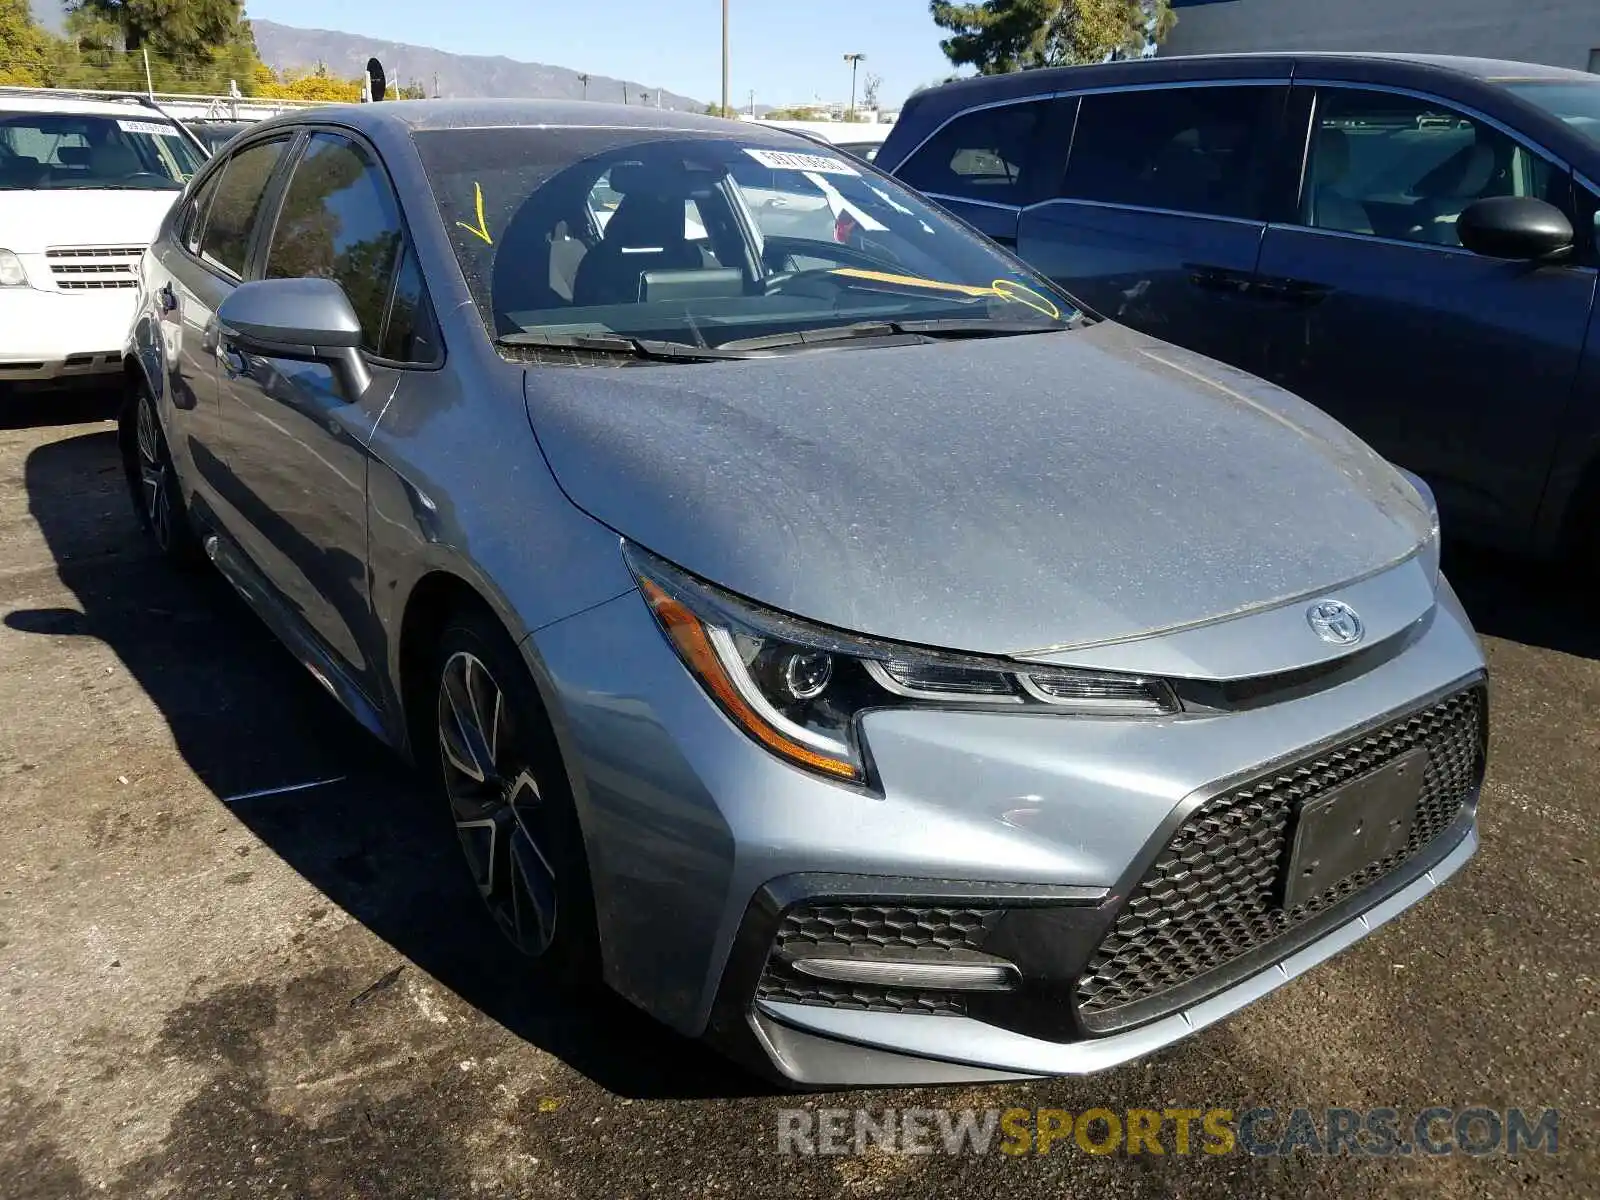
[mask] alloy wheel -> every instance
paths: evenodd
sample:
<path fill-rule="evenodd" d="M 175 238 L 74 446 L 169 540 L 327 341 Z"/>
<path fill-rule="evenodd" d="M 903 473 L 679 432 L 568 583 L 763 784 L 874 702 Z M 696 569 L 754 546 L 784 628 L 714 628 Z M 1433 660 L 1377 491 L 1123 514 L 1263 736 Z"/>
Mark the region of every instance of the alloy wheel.
<path fill-rule="evenodd" d="M 148 399 L 139 401 L 136 418 L 136 437 L 141 501 L 144 515 L 152 535 L 161 550 L 170 551 L 173 543 L 173 512 L 168 474 L 170 469 L 157 418 Z"/>
<path fill-rule="evenodd" d="M 479 891 L 503 932 L 528 956 L 543 955 L 554 939 L 557 914 L 555 875 L 536 838 L 542 796 L 537 776 L 519 748 L 514 714 L 504 692 L 482 661 L 469 651 L 451 653 L 442 667 L 437 704 L 437 724 L 445 785 L 458 835 Z"/>

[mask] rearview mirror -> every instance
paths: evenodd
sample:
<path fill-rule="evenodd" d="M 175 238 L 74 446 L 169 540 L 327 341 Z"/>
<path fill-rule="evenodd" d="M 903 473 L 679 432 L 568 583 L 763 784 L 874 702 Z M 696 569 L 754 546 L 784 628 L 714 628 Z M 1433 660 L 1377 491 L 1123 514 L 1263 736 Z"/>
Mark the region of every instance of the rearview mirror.
<path fill-rule="evenodd" d="M 1558 208 L 1544 201 L 1529 197 L 1493 197 L 1476 201 L 1460 214 L 1456 226 L 1461 245 L 1477 254 L 1500 259 L 1540 262 L 1552 262 L 1565 258 L 1574 250 L 1575 236 L 1571 222 Z"/>
<path fill-rule="evenodd" d="M 342 287 L 329 279 L 313 278 L 260 280 L 239 285 L 221 304 L 217 314 L 223 343 L 247 354 L 327 364 L 348 400 L 355 401 L 364 393 L 372 378 L 361 350 L 362 328 Z"/>

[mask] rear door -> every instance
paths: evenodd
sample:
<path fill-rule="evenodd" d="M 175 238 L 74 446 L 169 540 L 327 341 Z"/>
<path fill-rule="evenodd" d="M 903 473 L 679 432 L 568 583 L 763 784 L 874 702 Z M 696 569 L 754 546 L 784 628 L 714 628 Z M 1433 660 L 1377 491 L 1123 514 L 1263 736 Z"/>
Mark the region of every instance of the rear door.
<path fill-rule="evenodd" d="M 1519 545 L 1532 527 L 1575 381 L 1597 277 L 1587 247 L 1567 263 L 1541 265 L 1483 258 L 1461 247 L 1454 224 L 1462 211 L 1480 197 L 1515 195 L 1539 197 L 1575 216 L 1570 170 L 1492 119 L 1444 98 L 1376 86 L 1327 84 L 1313 88 L 1315 102 L 1298 218 L 1268 227 L 1259 260 L 1259 329 L 1273 349 L 1263 373 L 1336 417 L 1386 457 L 1428 479 L 1439 499 L 1448 526 L 1473 539 Z"/>
<path fill-rule="evenodd" d="M 1043 98 L 977 108 L 951 119 L 915 150 L 894 174 L 1002 245 L 1015 248 L 1020 209 L 1037 194 L 1038 148 L 1045 139 L 1069 139 L 1076 100 L 1062 104 Z"/>
<path fill-rule="evenodd" d="M 1147 333 L 1252 370 L 1260 364 L 1260 345 L 1250 336 L 1248 294 L 1267 217 L 1288 87 L 1272 79 L 1239 83 L 1166 85 L 1086 94 L 1082 98 L 1064 175 L 1048 199 L 1022 211 L 1017 246 L 1021 256 L 1095 311 Z"/>

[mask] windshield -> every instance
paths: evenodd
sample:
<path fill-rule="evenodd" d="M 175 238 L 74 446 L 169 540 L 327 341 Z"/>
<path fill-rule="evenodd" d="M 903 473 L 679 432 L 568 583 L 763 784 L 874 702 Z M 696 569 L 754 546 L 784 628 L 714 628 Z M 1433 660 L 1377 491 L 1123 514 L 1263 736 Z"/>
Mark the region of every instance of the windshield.
<path fill-rule="evenodd" d="M 418 131 L 416 142 L 468 285 L 493 336 L 512 341 L 615 335 L 708 347 L 864 323 L 953 321 L 1015 332 L 1019 321 L 1058 330 L 1077 316 L 1067 298 L 1025 267 L 863 162 L 839 152 L 759 130 L 748 137 L 639 129 L 502 129 Z"/>
<path fill-rule="evenodd" d="M 0 190 L 75 189 L 180 189 L 199 167 L 201 157 L 173 123 L 162 118 L 143 115 L 128 118 L 94 115 L 0 112 Z"/>
<path fill-rule="evenodd" d="M 1600 143 L 1600 78 L 1593 82 L 1531 82 L 1506 84 L 1507 89 L 1519 97 L 1544 109 L 1596 143 Z"/>

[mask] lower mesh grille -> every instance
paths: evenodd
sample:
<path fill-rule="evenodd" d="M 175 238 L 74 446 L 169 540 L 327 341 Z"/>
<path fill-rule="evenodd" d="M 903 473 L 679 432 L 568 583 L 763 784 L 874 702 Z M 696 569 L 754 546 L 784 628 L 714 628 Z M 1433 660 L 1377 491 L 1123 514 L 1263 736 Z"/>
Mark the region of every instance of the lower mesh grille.
<path fill-rule="evenodd" d="M 1332 750 L 1225 793 L 1202 805 L 1187 819 L 1135 889 L 1076 986 L 1077 1007 L 1086 1026 L 1104 1029 L 1117 1024 L 1117 1010 L 1194 984 L 1203 977 L 1297 929 L 1406 862 L 1453 823 L 1481 779 L 1486 711 L 1484 689 L 1475 687 Z M 1404 849 L 1349 876 L 1298 907 L 1287 912 L 1276 906 L 1292 820 L 1300 804 L 1424 745 L 1428 756 L 1417 814 Z"/>
<path fill-rule="evenodd" d="M 962 1015 L 966 1010 L 960 994 L 816 979 L 797 972 L 789 962 L 794 958 L 862 955 L 877 959 L 915 957 L 917 961 L 960 961 L 980 951 L 984 940 L 1002 914 L 999 908 L 900 906 L 890 904 L 846 903 L 797 906 L 783 916 L 770 956 L 757 987 L 757 999 L 877 1011 L 911 1012 L 936 1015 Z"/>

